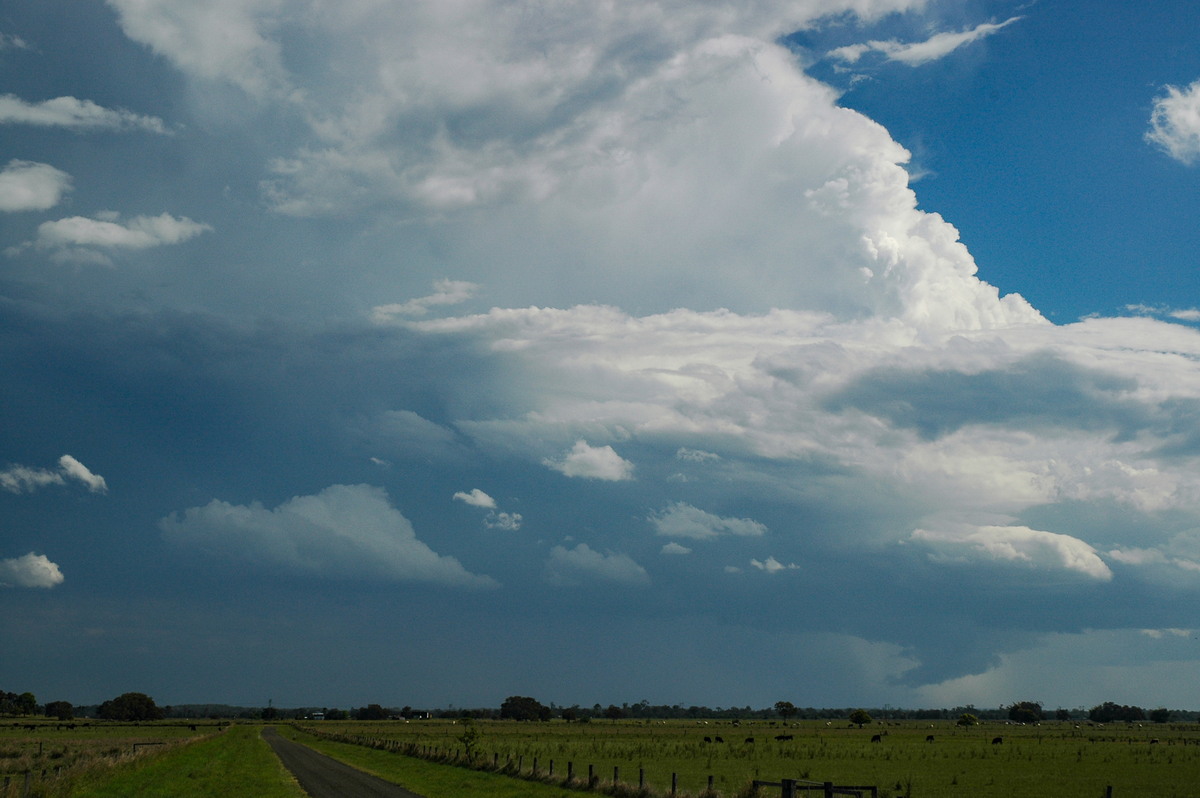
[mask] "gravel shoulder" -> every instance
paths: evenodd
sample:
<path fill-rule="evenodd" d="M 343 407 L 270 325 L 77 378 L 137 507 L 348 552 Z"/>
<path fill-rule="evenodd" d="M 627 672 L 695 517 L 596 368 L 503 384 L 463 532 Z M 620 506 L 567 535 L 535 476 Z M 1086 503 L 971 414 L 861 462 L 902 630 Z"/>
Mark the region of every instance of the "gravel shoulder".
<path fill-rule="evenodd" d="M 423 798 L 397 785 L 356 769 L 303 745 L 281 737 L 271 726 L 262 730 L 262 738 L 270 745 L 286 768 L 294 775 L 302 788 L 313 798 L 344 798 L 349 795 L 358 798 Z"/>

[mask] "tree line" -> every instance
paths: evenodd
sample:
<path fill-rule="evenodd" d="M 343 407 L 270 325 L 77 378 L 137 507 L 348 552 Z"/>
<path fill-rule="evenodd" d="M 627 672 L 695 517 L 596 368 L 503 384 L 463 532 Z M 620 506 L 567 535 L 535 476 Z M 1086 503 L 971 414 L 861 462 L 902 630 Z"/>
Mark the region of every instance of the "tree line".
<path fill-rule="evenodd" d="M 375 720 L 429 718 L 507 719 L 524 721 L 560 719 L 569 722 L 629 719 L 781 720 L 847 720 L 860 724 L 877 720 L 951 720 L 966 724 L 987 720 L 1035 723 L 1051 719 L 1060 721 L 1085 720 L 1100 723 L 1123 721 L 1148 721 L 1157 723 L 1200 720 L 1200 712 L 1160 708 L 1150 709 L 1108 701 L 1088 709 L 1047 709 L 1040 701 L 1020 701 L 994 708 L 978 708 L 972 705 L 938 709 L 867 708 L 859 707 L 825 708 L 801 707 L 784 700 L 766 708 L 652 704 L 645 700 L 634 703 L 557 706 L 553 701 L 546 705 L 531 696 L 508 696 L 499 707 L 469 708 L 415 709 L 409 705 L 397 708 L 374 703 L 346 710 L 326 707 L 268 708 L 209 704 L 159 707 L 149 695 L 136 692 L 125 693 L 98 705 L 76 706 L 66 701 L 53 701 L 42 705 L 32 692 L 15 693 L 0 691 L 0 716 L 18 717 L 43 716 L 64 720 L 81 717 L 138 722 L 172 717 L 181 718 L 303 719 L 321 716 L 328 720 Z"/>

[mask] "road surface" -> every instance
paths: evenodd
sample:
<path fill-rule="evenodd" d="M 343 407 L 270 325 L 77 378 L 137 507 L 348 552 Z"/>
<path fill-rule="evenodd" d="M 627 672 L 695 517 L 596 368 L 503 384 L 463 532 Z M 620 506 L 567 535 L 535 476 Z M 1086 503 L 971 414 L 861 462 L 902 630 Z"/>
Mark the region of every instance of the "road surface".
<path fill-rule="evenodd" d="M 296 778 L 302 788 L 313 798 L 413 798 L 421 797 L 399 786 L 354 768 L 303 745 L 279 736 L 274 728 L 268 727 L 262 731 L 262 737 L 273 749 L 283 764 Z"/>

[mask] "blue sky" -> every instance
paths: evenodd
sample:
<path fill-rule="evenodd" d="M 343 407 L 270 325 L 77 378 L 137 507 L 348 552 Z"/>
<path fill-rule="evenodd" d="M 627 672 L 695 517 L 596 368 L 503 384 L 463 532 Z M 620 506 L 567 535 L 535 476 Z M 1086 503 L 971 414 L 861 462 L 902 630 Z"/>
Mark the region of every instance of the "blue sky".
<path fill-rule="evenodd" d="M 1191 5 L 826 0 L 725 2 L 391 4 L 369 0 L 88 1 L 0 5 L 0 586 L 0 685 L 85 704 L 137 689 L 164 703 L 491 706 L 516 693 L 550 702 L 948 706 L 1033 700 L 1073 708 L 1107 701 L 1193 709 L 1200 568 L 1200 312 L 1195 288 L 1200 72 Z"/>

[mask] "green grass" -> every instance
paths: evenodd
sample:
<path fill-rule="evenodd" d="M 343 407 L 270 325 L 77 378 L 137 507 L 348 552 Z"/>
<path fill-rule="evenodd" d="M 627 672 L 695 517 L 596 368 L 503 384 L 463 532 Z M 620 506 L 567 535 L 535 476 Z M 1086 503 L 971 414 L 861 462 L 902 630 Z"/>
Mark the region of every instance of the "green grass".
<path fill-rule="evenodd" d="M 465 796 L 485 796 L 489 798 L 578 798 L 580 793 L 554 786 L 430 762 L 361 746 L 324 740 L 284 726 L 279 726 L 279 733 L 360 769 L 402 786 L 426 798 L 461 798 Z"/>
<path fill-rule="evenodd" d="M 543 772 L 554 759 L 556 776 L 572 761 L 576 775 L 586 775 L 589 764 L 603 781 L 611 780 L 614 765 L 620 768 L 622 781 L 636 783 L 639 769 L 644 769 L 648 785 L 661 794 L 669 792 L 671 773 L 678 773 L 680 791 L 700 793 L 712 774 L 716 790 L 726 797 L 734 795 L 753 779 L 776 782 L 784 778 L 879 786 L 881 796 L 1004 798 L 1017 794 L 1034 798 L 1098 798 L 1110 784 L 1116 798 L 1151 795 L 1157 798 L 1194 797 L 1200 778 L 1200 725 L 1116 724 L 1106 728 L 1068 723 L 1016 726 L 993 723 L 962 730 L 949 723 L 905 722 L 859 729 L 840 724 L 809 722 L 797 724 L 743 723 L 736 728 L 727 723 L 595 722 L 589 724 L 489 722 L 474 722 L 478 735 L 475 745 L 484 761 L 521 762 L 527 772 L 536 757 Z M 462 724 L 416 722 L 310 724 L 315 730 L 461 750 Z M 774 741 L 775 734 L 793 734 L 792 741 Z M 722 744 L 702 742 L 720 735 L 726 740 Z M 885 733 L 881 743 L 870 742 L 875 733 Z M 1001 745 L 990 744 L 995 735 L 1005 738 Z"/>
<path fill-rule="evenodd" d="M 305 794 L 259 735 L 259 727 L 233 726 L 224 732 L 139 761 L 122 764 L 107 772 L 93 772 L 79 777 L 64 794 L 84 798 L 199 798 L 205 797 L 252 796 L 259 798 L 302 798 Z"/>

